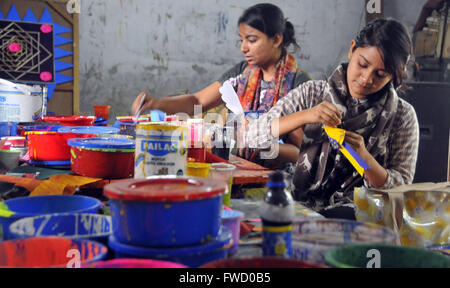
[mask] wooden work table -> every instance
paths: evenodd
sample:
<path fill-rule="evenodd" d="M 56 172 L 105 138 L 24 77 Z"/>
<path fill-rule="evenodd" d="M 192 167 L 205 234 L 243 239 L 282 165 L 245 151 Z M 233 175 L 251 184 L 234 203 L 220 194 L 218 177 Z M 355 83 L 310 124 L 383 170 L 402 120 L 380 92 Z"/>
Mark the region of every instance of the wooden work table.
<path fill-rule="evenodd" d="M 238 168 L 234 171 L 233 178 L 233 185 L 254 184 L 265 184 L 268 179 L 270 174 L 274 172 L 274 171 L 266 168 L 255 163 L 246 160 L 235 155 L 231 155 L 229 162 Z"/>

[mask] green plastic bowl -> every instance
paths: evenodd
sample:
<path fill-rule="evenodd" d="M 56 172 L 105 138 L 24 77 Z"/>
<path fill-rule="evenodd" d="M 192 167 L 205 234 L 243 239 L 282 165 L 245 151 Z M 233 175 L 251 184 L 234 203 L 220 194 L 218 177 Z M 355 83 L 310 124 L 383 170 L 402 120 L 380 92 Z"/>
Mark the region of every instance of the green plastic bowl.
<path fill-rule="evenodd" d="M 406 246 L 398 246 L 382 244 L 362 244 L 358 245 L 351 245 L 341 246 L 330 250 L 326 253 L 325 258 L 327 262 L 331 267 L 340 268 L 397 268 L 450 268 L 450 257 L 428 250 Z"/>

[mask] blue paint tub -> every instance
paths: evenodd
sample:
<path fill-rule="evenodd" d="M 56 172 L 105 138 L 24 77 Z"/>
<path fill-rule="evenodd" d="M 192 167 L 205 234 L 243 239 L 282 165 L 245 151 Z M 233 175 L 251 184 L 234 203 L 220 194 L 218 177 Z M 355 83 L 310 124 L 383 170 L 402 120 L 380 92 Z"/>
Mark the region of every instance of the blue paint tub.
<path fill-rule="evenodd" d="M 75 214 L 50 214 L 23 218 L 11 224 L 9 230 L 11 238 L 16 239 L 22 239 L 32 237 L 52 236 L 69 238 L 74 239 L 89 239 L 107 244 L 107 239 L 112 233 L 112 224 L 110 216 L 90 213 L 77 213 Z"/>
<path fill-rule="evenodd" d="M 114 237 L 118 242 L 130 245 L 153 247 L 178 247 L 203 244 L 215 238 L 218 234 L 220 226 L 220 213 L 222 206 L 222 197 L 227 188 L 227 184 L 223 181 L 204 178 L 193 178 L 170 176 L 154 176 L 146 179 L 133 179 L 120 181 L 106 185 L 104 189 L 104 195 L 110 199 L 110 208 L 112 219 Z"/>
<path fill-rule="evenodd" d="M 227 251 L 232 244 L 232 235 L 230 230 L 222 225 L 217 238 L 213 239 L 207 243 L 199 245 L 182 247 L 166 248 L 157 248 L 133 246 L 121 243 L 116 240 L 114 236 L 111 236 L 108 243 L 109 247 L 113 250 L 116 258 L 129 258 L 152 259 L 179 263 L 191 267 L 198 267 L 206 263 L 220 259 L 224 259 L 227 255 Z"/>
<path fill-rule="evenodd" d="M 101 201 L 95 198 L 85 196 L 73 195 L 53 195 L 49 196 L 44 196 L 22 197 L 4 201 L 0 207 L 0 238 L 5 240 L 10 239 L 9 230 L 9 226 L 14 222 L 22 218 L 48 214 L 63 213 L 61 214 L 68 213 L 72 214 L 77 213 L 97 213 L 97 212 L 101 205 Z"/>
<path fill-rule="evenodd" d="M 98 242 L 82 239 L 72 239 L 57 237 L 38 237 L 0 242 L 0 267 L 17 268 L 78 268 L 90 263 L 103 260 L 106 257 L 108 250 L 106 246 Z"/>

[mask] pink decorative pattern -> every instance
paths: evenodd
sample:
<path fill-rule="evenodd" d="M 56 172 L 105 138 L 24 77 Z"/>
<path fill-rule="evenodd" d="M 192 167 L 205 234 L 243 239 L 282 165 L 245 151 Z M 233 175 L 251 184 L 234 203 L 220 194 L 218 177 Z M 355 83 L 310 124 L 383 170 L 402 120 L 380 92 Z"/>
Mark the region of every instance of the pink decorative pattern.
<path fill-rule="evenodd" d="M 53 29 L 52 25 L 44 24 L 40 27 L 40 29 L 41 31 L 46 34 L 50 33 L 54 30 Z"/>
<path fill-rule="evenodd" d="M 8 48 L 10 52 L 16 53 L 20 51 L 21 51 L 22 48 L 20 44 L 15 42 L 14 42 L 10 44 L 9 44 Z"/>
<path fill-rule="evenodd" d="M 53 77 L 52 73 L 48 72 L 42 72 L 40 75 L 40 79 L 43 81 L 48 82 L 52 80 L 53 78 Z"/>

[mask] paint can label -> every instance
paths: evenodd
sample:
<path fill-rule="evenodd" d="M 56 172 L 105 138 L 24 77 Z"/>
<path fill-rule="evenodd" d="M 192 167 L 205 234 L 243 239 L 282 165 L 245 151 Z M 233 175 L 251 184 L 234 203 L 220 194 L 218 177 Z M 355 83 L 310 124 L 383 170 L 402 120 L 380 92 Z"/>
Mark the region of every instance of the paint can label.
<path fill-rule="evenodd" d="M 272 256 L 290 258 L 292 255 L 292 225 L 287 226 L 276 226 L 278 227 L 265 226 L 263 227 L 262 238 L 262 244 L 263 256 Z"/>
<path fill-rule="evenodd" d="M 135 167 L 134 179 L 155 175 L 171 175 L 182 176 L 186 175 L 187 163 L 188 133 L 188 128 L 186 127 L 162 123 L 158 124 L 148 123 L 137 124 L 136 132 Z"/>

